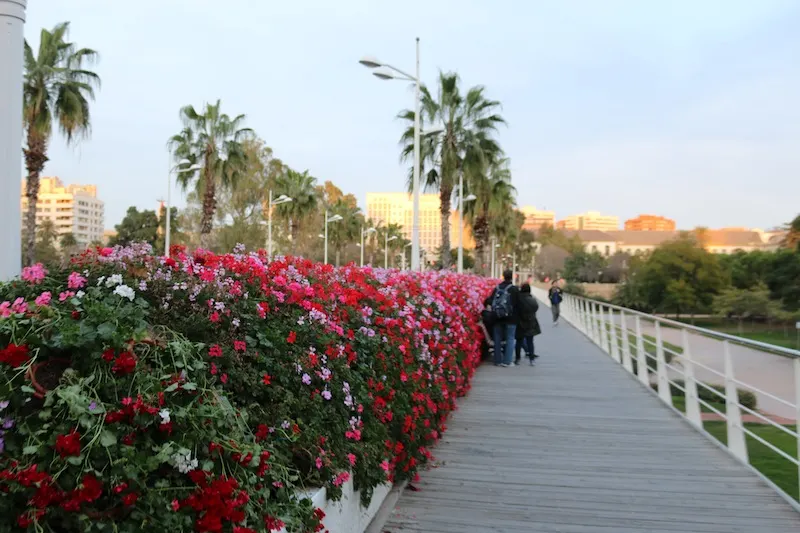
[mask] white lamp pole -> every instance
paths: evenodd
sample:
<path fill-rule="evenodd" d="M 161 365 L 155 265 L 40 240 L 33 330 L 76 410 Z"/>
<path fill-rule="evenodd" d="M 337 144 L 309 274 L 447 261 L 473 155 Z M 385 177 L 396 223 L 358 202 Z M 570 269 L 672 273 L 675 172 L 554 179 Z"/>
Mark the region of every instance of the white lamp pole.
<path fill-rule="evenodd" d="M 388 64 L 382 62 L 373 57 L 365 57 L 360 60 L 361 64 L 369 68 L 384 67 L 393 71 L 381 70 L 372 73 L 377 77 L 384 80 L 395 79 L 415 82 L 414 155 L 414 160 L 412 190 L 413 200 L 412 231 L 412 246 L 411 269 L 415 271 L 420 270 L 419 210 L 420 196 L 420 135 L 421 131 L 420 114 L 420 93 L 421 89 L 420 72 L 420 53 L 419 38 L 416 38 L 416 70 L 413 76 Z"/>
<path fill-rule="evenodd" d="M 463 240 L 464 218 L 464 203 L 468 201 L 473 201 L 477 199 L 476 196 L 471 194 L 465 198 L 463 195 L 463 173 L 459 173 L 459 235 L 458 258 L 458 273 L 463 273 Z"/>
<path fill-rule="evenodd" d="M 0 234 L 0 281 L 8 281 L 20 274 L 21 252 L 21 162 L 23 99 L 23 50 L 25 13 L 27 0 L 0 0 L 0 96 L 0 158 L 0 209 L 6 222 L 1 225 Z"/>
<path fill-rule="evenodd" d="M 361 249 L 360 266 L 363 267 L 364 263 L 365 235 L 376 231 L 376 228 L 370 228 L 364 229 L 362 226 L 361 235 Z"/>
<path fill-rule="evenodd" d="M 397 236 L 395 236 L 389 237 L 388 232 L 387 230 L 385 237 L 385 257 L 384 268 L 388 270 L 388 258 L 389 252 L 388 243 L 397 239 Z"/>
<path fill-rule="evenodd" d="M 328 264 L 328 224 L 332 222 L 336 222 L 342 220 L 342 217 L 338 214 L 331 217 L 328 216 L 328 212 L 326 209 L 325 214 L 324 242 L 324 264 Z"/>
<path fill-rule="evenodd" d="M 291 202 L 294 200 L 293 199 L 283 194 L 273 200 L 273 191 L 269 189 L 268 196 L 268 223 L 267 254 L 268 262 L 272 262 L 272 251 L 273 247 L 272 230 L 272 216 L 273 206 Z"/>

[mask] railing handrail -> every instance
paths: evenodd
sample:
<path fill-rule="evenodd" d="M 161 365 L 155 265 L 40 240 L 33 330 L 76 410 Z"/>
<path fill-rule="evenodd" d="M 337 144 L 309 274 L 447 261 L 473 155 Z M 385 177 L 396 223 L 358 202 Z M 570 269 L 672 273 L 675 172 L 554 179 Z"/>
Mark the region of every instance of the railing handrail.
<path fill-rule="evenodd" d="M 580 296 L 573 294 L 569 294 L 569 296 L 576 299 L 594 303 L 614 310 L 623 311 L 627 314 L 641 317 L 661 324 L 691 331 L 701 335 L 718 339 L 725 340 L 749 347 L 756 348 L 760 351 L 764 351 L 791 358 L 800 358 L 800 350 L 796 350 L 768 343 L 757 341 L 696 326 L 678 321 L 660 317 L 639 311 L 609 303 L 604 301 Z"/>

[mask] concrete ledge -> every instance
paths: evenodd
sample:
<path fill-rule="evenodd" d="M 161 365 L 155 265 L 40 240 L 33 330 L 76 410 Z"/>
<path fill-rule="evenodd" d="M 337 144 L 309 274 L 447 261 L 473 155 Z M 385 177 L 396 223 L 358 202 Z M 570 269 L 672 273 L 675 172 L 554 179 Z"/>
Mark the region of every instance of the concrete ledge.
<path fill-rule="evenodd" d="M 360 502 L 360 491 L 354 490 L 352 478 L 342 486 L 342 498 L 337 502 L 327 500 L 327 494 L 324 488 L 309 492 L 303 496 L 310 498 L 314 506 L 320 509 L 326 514 L 322 522 L 326 530 L 332 533 L 363 533 L 371 526 L 379 512 L 383 511 L 384 505 L 388 497 L 396 491 L 389 485 L 380 485 L 374 489 L 372 498 L 368 507 L 363 507 Z M 389 513 L 399 497 L 399 493 L 389 506 Z M 378 527 L 382 527 L 388 517 L 388 513 Z M 279 533 L 286 533 L 285 528 Z"/>

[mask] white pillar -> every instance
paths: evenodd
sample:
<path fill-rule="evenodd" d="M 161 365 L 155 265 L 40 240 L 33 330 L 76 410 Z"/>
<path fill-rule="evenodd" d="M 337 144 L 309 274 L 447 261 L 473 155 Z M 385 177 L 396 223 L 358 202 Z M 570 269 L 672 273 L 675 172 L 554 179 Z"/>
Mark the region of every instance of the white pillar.
<path fill-rule="evenodd" d="M 22 106 L 23 54 L 25 11 L 28 0 L 0 0 L 0 210 L 3 214 L 4 224 L 0 225 L 0 281 L 8 281 L 19 274 L 21 262 L 21 213 L 20 209 L 22 166 Z"/>

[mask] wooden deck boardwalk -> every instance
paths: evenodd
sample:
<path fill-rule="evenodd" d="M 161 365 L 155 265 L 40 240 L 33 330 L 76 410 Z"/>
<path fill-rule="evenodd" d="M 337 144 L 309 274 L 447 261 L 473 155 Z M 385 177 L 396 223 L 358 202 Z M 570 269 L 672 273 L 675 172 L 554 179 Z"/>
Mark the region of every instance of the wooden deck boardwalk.
<path fill-rule="evenodd" d="M 539 310 L 544 333 L 535 340 L 541 357 L 536 367 L 497 368 L 486 365 L 477 372 L 471 394 L 463 399 L 435 453 L 438 462 L 404 493 L 381 531 L 395 533 L 507 532 L 578 533 L 795 533 L 800 532 L 800 514 L 754 474 L 689 426 L 574 328 L 565 323 L 556 328 L 550 325 L 548 308 Z"/>

